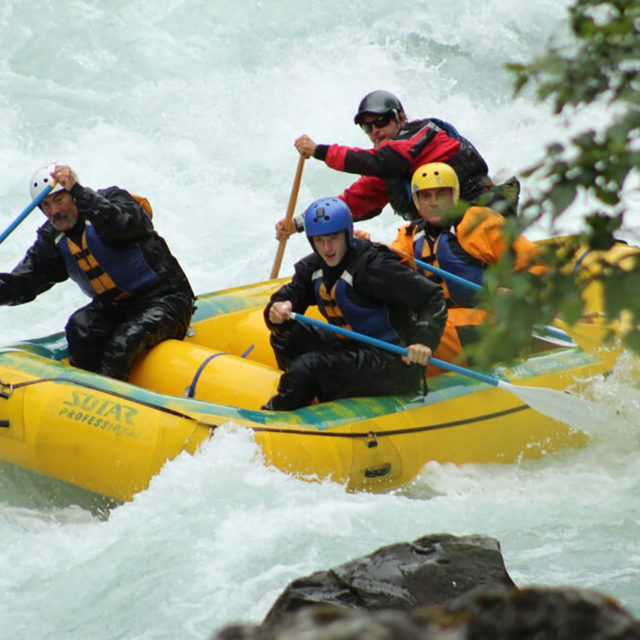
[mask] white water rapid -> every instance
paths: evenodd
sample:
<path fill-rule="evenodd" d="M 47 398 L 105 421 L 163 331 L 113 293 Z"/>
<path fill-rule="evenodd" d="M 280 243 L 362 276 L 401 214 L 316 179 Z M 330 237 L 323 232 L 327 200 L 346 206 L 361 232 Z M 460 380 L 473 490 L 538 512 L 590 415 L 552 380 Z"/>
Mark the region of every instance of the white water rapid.
<path fill-rule="evenodd" d="M 198 293 L 266 279 L 275 255 L 274 222 L 284 216 L 297 162 L 293 139 L 304 132 L 319 142 L 366 146 L 367 140 L 351 119 L 363 94 L 383 87 L 399 95 L 410 118 L 433 116 L 449 120 L 481 150 L 496 179 L 505 178 L 539 161 L 545 145 L 581 123 L 558 118 L 527 94 L 514 101 L 505 62 L 529 60 L 544 50 L 550 37 L 567 39 L 567 0 L 451 0 L 445 3 L 390 0 L 323 0 L 319 2 L 230 0 L 63 0 L 3 0 L 0 11 L 0 227 L 4 229 L 29 202 L 28 181 L 34 169 L 51 160 L 72 165 L 85 185 L 98 188 L 116 184 L 151 199 L 156 229 L 165 237 Z M 250 435 L 223 431 L 196 456 L 183 455 L 169 464 L 135 500 L 100 516 L 71 491 L 3 465 L 0 471 L 0 639 L 204 639 L 232 622 L 259 622 L 290 580 L 371 552 L 383 545 L 437 532 L 485 534 L 499 539 L 508 571 L 518 585 L 568 585 L 593 588 L 615 598 L 640 617 L 640 463 L 637 432 L 621 423 L 585 448 L 515 465 L 427 465 L 414 486 L 392 495 L 352 495 L 338 485 L 306 483 L 264 466 Z M 25 306 L 0 309 L 3 343 L 61 331 L 71 311 L 85 302 L 79 290 L 68 281 Z M 609 379 L 590 381 L 592 399 L 637 416 L 640 396 L 628 380 L 637 362 L 629 357 Z M 305 166 L 297 211 L 318 197 L 337 194 L 354 179 L 310 159 Z M 0 247 L 0 271 L 10 271 L 31 243 L 43 215 L 36 210 Z M 378 239 L 391 240 L 400 221 L 388 210 L 364 226 Z M 297 236 L 288 243 L 281 273 L 290 273 L 293 262 L 308 251 L 306 240 Z M 533 228 L 532 238 L 580 229 L 580 210 L 559 229 Z M 588 116 L 589 122 L 604 122 L 609 115 L 596 107 Z M 631 219 L 623 234 L 636 242 Z"/>

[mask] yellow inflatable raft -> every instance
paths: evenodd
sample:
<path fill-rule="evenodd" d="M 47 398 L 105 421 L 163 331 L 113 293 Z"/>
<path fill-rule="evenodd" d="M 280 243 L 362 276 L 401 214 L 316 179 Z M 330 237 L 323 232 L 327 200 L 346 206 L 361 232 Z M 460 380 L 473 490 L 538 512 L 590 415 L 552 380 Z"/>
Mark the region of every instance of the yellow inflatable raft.
<path fill-rule="evenodd" d="M 192 453 L 222 425 L 230 422 L 252 431 L 268 463 L 288 473 L 315 480 L 331 479 L 351 490 L 383 491 L 409 483 L 427 462 L 513 462 L 524 457 L 538 457 L 568 446 L 581 446 L 587 436 L 534 411 L 509 392 L 451 373 L 430 378 L 428 395 L 346 399 L 287 412 L 265 412 L 259 408 L 275 391 L 279 378 L 261 312 L 270 295 L 283 281 L 276 280 L 212 293 L 199 298 L 191 336 L 182 341 L 169 340 L 157 346 L 135 366 L 128 384 L 74 368 L 65 363 L 66 343 L 62 333 L 0 349 L 0 461 L 10 463 L 120 501 L 127 500 L 144 488 L 165 463 L 185 450 Z M 579 379 L 607 371 L 612 363 L 578 347 L 559 347 L 540 342 L 540 350 L 510 367 L 489 372 L 513 383 L 563 389 Z"/>

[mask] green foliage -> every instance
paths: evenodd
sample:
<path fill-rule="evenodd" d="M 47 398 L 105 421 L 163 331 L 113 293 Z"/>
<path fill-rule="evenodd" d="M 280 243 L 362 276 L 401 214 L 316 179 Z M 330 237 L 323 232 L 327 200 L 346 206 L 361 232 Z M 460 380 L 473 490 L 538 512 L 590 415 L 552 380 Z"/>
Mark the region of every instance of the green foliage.
<path fill-rule="evenodd" d="M 582 290 L 590 283 L 565 268 L 568 260 L 585 250 L 607 250 L 615 244 L 615 235 L 622 227 L 626 211 L 622 194 L 632 173 L 637 180 L 640 163 L 640 0 L 577 0 L 569 9 L 569 23 L 575 40 L 567 47 L 551 47 L 544 55 L 528 64 L 510 64 L 506 66 L 515 76 L 516 96 L 527 86 L 534 86 L 539 101 L 551 101 L 554 112 L 568 117 L 593 104 L 608 107 L 615 116 L 609 125 L 580 132 L 566 144 L 554 143 L 547 147 L 545 158 L 522 175 L 536 177 L 548 186 L 540 197 L 531 198 L 521 205 L 521 218 L 508 226 L 508 240 L 514 239 L 525 227 L 524 219 L 531 221 L 549 217 L 556 220 L 580 199 L 587 231 L 579 238 L 574 238 L 564 250 L 550 243 L 544 257 L 552 267 L 544 277 L 533 277 L 525 272 L 514 272 L 512 254 L 487 271 L 488 286 L 483 302 L 496 310 L 495 323 L 486 329 L 482 346 L 474 354 L 482 364 L 513 354 L 526 345 L 529 332 L 534 323 L 548 323 L 556 316 L 574 323 L 583 313 Z M 616 320 L 623 311 L 629 312 L 634 327 L 640 314 L 640 263 L 632 269 L 604 263 L 594 270 L 605 291 L 604 312 L 609 319 Z M 640 333 L 633 329 L 626 338 L 628 346 L 640 352 Z M 494 296 L 499 286 L 511 289 L 511 296 Z"/>

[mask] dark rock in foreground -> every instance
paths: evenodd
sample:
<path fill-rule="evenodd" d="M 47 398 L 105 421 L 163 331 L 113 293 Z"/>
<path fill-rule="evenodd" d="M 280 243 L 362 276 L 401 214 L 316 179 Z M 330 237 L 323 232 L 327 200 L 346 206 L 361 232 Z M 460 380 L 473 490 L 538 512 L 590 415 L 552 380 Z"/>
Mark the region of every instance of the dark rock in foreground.
<path fill-rule="evenodd" d="M 235 625 L 221 630 L 213 640 L 604 640 L 640 640 L 640 624 L 611 599 L 593 592 L 568 588 L 517 588 L 506 571 L 497 541 L 483 536 L 458 537 L 443 534 L 427 536 L 411 543 L 397 544 L 382 548 L 370 555 L 292 582 L 274 604 L 262 625 Z"/>
<path fill-rule="evenodd" d="M 640 623 L 627 613 L 612 599 L 592 591 L 569 588 L 478 589 L 444 605 L 438 615 L 451 616 L 460 623 L 466 621 L 466 634 L 461 637 L 482 640 L 491 638 L 509 640 L 523 639 L 584 640 L 640 640 Z"/>
<path fill-rule="evenodd" d="M 373 610 L 388 609 L 407 610 L 424 605 L 443 603 L 481 585 L 515 586 L 505 568 L 498 541 L 480 536 L 455 537 L 447 534 L 425 536 L 411 543 L 401 543 L 384 547 L 367 556 L 351 561 L 327 571 L 321 571 L 292 582 L 277 600 L 264 621 L 273 622 L 285 614 L 313 604 L 333 604 L 360 609 Z"/>

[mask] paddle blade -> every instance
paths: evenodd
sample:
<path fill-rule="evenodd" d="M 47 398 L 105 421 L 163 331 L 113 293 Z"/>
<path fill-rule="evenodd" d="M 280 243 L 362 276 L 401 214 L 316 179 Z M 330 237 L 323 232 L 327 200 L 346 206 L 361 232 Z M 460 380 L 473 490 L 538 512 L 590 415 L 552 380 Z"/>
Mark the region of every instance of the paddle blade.
<path fill-rule="evenodd" d="M 575 342 L 569 334 L 562 330 L 548 325 L 534 325 L 534 326 L 531 332 L 532 337 L 539 339 L 554 345 L 569 348 L 575 348 L 579 346 L 577 342 Z"/>
<path fill-rule="evenodd" d="M 590 434 L 601 432 L 609 427 L 614 416 L 607 416 L 601 407 L 591 402 L 562 391 L 547 388 L 516 385 L 500 380 L 497 386 L 514 394 L 536 411 Z"/>

